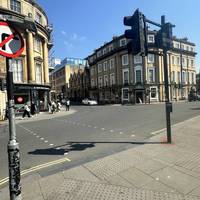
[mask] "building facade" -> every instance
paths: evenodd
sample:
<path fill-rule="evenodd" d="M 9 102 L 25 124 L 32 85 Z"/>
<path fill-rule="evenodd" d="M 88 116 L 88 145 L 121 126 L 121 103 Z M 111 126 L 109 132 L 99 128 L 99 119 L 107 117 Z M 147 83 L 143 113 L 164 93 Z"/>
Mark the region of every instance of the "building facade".
<path fill-rule="evenodd" d="M 10 23 L 15 24 L 16 20 L 16 27 L 21 34 L 23 38 L 25 46 L 24 50 L 21 56 L 17 58 L 11 60 L 11 64 L 13 69 L 14 93 L 15 104 L 22 104 L 28 102 L 29 104 L 33 102 L 37 105 L 38 111 L 48 110 L 48 102 L 50 89 L 49 78 L 48 52 L 52 46 L 51 39 L 51 35 L 52 27 L 49 25 L 47 16 L 42 8 L 36 1 L 30 0 L 0 0 L 0 12 L 1 18 L 5 19 Z"/>
<path fill-rule="evenodd" d="M 92 55 L 88 56 L 88 61 L 90 69 L 91 88 L 90 97 L 96 99 L 100 102 L 112 102 L 110 103 L 118 102 L 127 103 L 125 102 L 134 103 L 149 103 L 155 101 L 165 101 L 164 86 L 164 68 L 162 50 L 157 48 L 155 39 L 156 31 L 148 31 L 148 55 L 144 57 L 138 55 L 134 56 L 128 51 L 127 44 L 127 40 L 124 36 L 114 37 L 112 40 L 96 50 Z M 195 77 L 196 77 L 195 54 L 195 44 L 188 41 L 187 38 L 181 39 L 174 37 L 173 40 L 173 48 L 168 53 L 168 61 L 169 83 L 170 99 L 173 100 L 187 99 L 189 93 L 191 89 L 194 89 L 196 82 Z"/>
<path fill-rule="evenodd" d="M 74 58 L 64 58 L 66 59 L 62 60 L 61 64 L 56 66 L 54 71 L 50 73 L 50 79 L 52 91 L 51 96 L 53 100 L 67 98 L 71 97 L 70 96 L 70 87 L 69 89 L 70 82 L 69 84 L 70 80 L 71 74 L 77 73 L 80 70 L 84 70 L 85 64 L 86 64 L 86 60 Z"/>
<path fill-rule="evenodd" d="M 70 75 L 69 84 L 69 96 L 72 101 L 76 102 L 80 102 L 85 98 L 89 98 L 90 82 L 90 72 L 88 67 L 83 68 L 85 69 L 79 69 L 79 70 L 74 72 L 74 73 Z"/>

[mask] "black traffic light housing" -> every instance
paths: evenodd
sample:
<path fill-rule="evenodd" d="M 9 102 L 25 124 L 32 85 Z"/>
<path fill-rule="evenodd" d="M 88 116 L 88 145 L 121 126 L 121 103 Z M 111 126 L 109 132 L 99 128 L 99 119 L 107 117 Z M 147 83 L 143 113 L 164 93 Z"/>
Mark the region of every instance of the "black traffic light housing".
<path fill-rule="evenodd" d="M 144 15 L 140 12 L 139 13 L 139 9 L 137 9 L 132 16 L 128 16 L 124 17 L 124 25 L 129 26 L 132 28 L 128 30 L 125 30 L 125 37 L 132 40 L 127 44 L 129 54 L 131 52 L 135 55 L 140 53 L 142 56 L 142 54 L 145 55 L 147 54 L 147 50 L 146 31 L 146 26 L 145 19 Z"/>
<path fill-rule="evenodd" d="M 173 46 L 172 39 L 173 35 L 172 33 L 172 29 L 174 26 L 170 23 L 166 23 L 162 25 L 161 29 L 157 32 L 156 37 L 156 45 L 158 48 L 167 49 L 165 50 L 170 50 Z"/>

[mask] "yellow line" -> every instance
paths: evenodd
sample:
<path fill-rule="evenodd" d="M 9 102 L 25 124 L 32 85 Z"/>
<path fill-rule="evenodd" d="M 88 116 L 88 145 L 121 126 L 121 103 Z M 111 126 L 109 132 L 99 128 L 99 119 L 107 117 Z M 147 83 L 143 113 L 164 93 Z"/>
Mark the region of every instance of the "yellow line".
<path fill-rule="evenodd" d="M 66 161 L 70 162 L 71 160 L 67 158 L 63 158 L 58 160 L 53 161 L 43 164 L 33 167 L 29 169 L 23 170 L 21 173 L 21 175 L 24 175 L 38 170 L 52 166 L 58 164 L 62 163 Z M 9 177 L 7 177 L 1 180 L 0 181 L 0 186 L 8 182 L 9 181 Z"/>

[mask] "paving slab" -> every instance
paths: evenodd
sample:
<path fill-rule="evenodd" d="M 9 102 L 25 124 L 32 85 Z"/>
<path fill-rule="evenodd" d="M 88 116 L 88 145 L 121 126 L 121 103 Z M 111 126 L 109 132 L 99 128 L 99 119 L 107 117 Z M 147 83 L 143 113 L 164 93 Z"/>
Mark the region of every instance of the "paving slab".
<path fill-rule="evenodd" d="M 65 181 L 60 187 L 57 191 L 53 191 L 48 197 L 47 200 L 81 200 L 199 200 L 199 198 L 194 196 L 186 196 L 178 194 L 173 193 L 161 192 L 157 192 L 149 190 L 140 190 L 132 188 L 117 186 L 108 184 L 88 182 L 82 181 L 76 182 L 73 180 L 66 179 Z"/>
<path fill-rule="evenodd" d="M 119 175 L 128 181 L 136 187 L 139 188 L 148 183 L 149 182 L 153 181 L 154 179 L 147 174 L 146 174 L 139 170 L 133 167 L 134 168 L 131 168 L 123 172 L 119 173 Z"/>
<path fill-rule="evenodd" d="M 94 175 L 86 168 L 83 166 L 77 166 L 79 167 L 75 167 L 71 169 L 64 171 L 63 170 L 63 175 L 65 179 L 70 179 L 83 180 L 95 182 L 100 182 L 100 179 L 98 178 Z"/>
<path fill-rule="evenodd" d="M 193 189 L 197 188 L 200 184 L 199 180 L 191 176 L 180 172 L 170 167 L 166 167 L 166 168 L 160 170 L 152 174 L 153 177 L 158 180 L 162 183 L 174 189 L 183 194 L 187 194 L 193 190 Z"/>

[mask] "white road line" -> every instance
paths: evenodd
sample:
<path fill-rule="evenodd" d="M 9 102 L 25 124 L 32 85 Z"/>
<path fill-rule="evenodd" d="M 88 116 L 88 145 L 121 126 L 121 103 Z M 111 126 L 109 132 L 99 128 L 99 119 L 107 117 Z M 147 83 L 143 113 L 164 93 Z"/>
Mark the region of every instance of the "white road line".
<path fill-rule="evenodd" d="M 46 140 L 43 142 L 48 143 L 48 141 Z"/>
<path fill-rule="evenodd" d="M 49 144 L 50 146 L 54 146 L 54 144 Z"/>
<path fill-rule="evenodd" d="M 97 129 L 96 125 L 94 128 L 95 129 Z"/>
<path fill-rule="evenodd" d="M 131 137 L 135 137 L 134 133 L 133 135 L 132 133 Z"/>
<path fill-rule="evenodd" d="M 101 130 L 105 130 L 105 128 L 101 128 Z"/>
<path fill-rule="evenodd" d="M 110 132 L 114 132 L 114 130 L 110 130 Z"/>
<path fill-rule="evenodd" d="M 40 140 L 44 140 L 44 138 L 40 138 Z"/>
<path fill-rule="evenodd" d="M 123 132 L 121 132 L 118 134 L 123 134 Z"/>
<path fill-rule="evenodd" d="M 41 136 L 38 135 L 35 137 L 39 138 Z"/>

